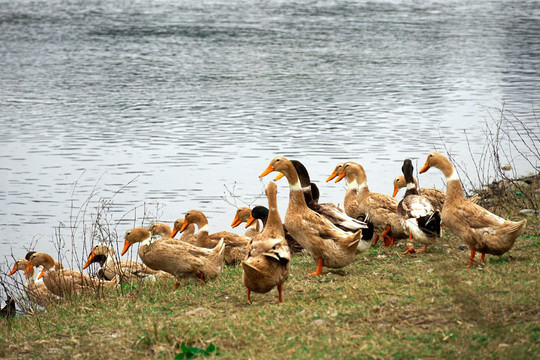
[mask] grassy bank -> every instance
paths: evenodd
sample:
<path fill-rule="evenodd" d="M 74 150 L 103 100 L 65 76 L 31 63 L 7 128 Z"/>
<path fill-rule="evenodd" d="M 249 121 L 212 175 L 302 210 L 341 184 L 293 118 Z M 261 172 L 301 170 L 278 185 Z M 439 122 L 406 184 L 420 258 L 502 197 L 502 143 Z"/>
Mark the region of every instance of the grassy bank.
<path fill-rule="evenodd" d="M 255 305 L 246 305 L 240 267 L 226 269 L 217 280 L 206 285 L 186 285 L 173 291 L 173 280 L 127 284 L 119 290 L 102 294 L 86 293 L 51 307 L 47 311 L 0 321 L 0 357 L 11 358 L 171 358 L 182 353 L 182 344 L 203 349 L 212 344 L 219 348 L 212 356 L 224 359 L 301 358 L 472 358 L 538 358 L 540 351 L 540 223 L 537 216 L 529 218 L 525 233 L 517 241 L 513 249 L 502 257 L 487 256 L 486 266 L 467 269 L 468 249 L 459 250 L 461 244 L 452 234 L 446 233 L 440 245 L 430 248 L 427 253 L 401 255 L 407 246 L 401 243 L 395 248 L 376 247 L 359 256 L 355 263 L 339 271 L 326 272 L 324 276 L 310 279 L 304 275 L 314 270 L 314 262 L 307 256 L 294 257 L 291 268 L 291 276 L 284 286 L 285 303 L 276 305 L 277 291 L 262 295 L 254 294 Z"/>

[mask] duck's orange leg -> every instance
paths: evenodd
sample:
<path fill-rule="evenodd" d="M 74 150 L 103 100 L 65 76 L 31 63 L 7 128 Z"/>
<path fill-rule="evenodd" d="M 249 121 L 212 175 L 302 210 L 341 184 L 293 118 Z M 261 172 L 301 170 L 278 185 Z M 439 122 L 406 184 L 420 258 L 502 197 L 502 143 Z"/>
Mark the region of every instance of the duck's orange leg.
<path fill-rule="evenodd" d="M 388 236 L 388 232 L 389 233 L 391 229 L 391 225 L 387 225 L 387 227 L 383 232 L 381 235 L 383 239 L 383 244 L 384 242 L 385 247 L 389 247 L 393 245 L 395 241 L 395 239 L 391 237 Z"/>
<path fill-rule="evenodd" d="M 278 285 L 278 301 L 279 303 L 283 302 L 282 295 L 282 285 L 280 285 L 282 284 Z"/>
<path fill-rule="evenodd" d="M 476 251 L 477 250 L 471 249 L 470 253 L 470 257 L 468 265 L 465 267 L 470 268 L 474 263 L 474 259 Z"/>
<path fill-rule="evenodd" d="M 372 243 L 372 246 L 375 246 L 377 243 L 379 239 L 379 235 L 376 235 Z"/>
<path fill-rule="evenodd" d="M 479 261 L 480 263 L 484 263 L 485 253 L 481 253 L 480 259 Z"/>
<path fill-rule="evenodd" d="M 198 275 L 197 275 L 202 282 L 205 283 L 205 278 L 203 273 L 199 272 Z"/>
<path fill-rule="evenodd" d="M 318 265 L 316 271 L 316 272 L 308 274 L 308 276 L 314 276 L 322 274 L 323 260 L 322 256 L 321 258 L 320 256 L 318 259 Z"/>
<path fill-rule="evenodd" d="M 247 302 L 248 304 L 252 304 L 250 297 L 250 292 L 251 292 L 249 288 L 247 290 Z"/>
<path fill-rule="evenodd" d="M 177 280 L 174 285 L 174 289 L 177 289 L 179 286 L 180 284 Z"/>
<path fill-rule="evenodd" d="M 408 250 L 407 250 L 402 254 L 415 253 L 416 251 L 413 246 L 413 243 L 412 239 L 413 237 L 411 232 L 409 235 L 409 246 Z"/>
<path fill-rule="evenodd" d="M 428 250 L 427 249 L 427 245 L 426 243 L 423 249 L 416 249 L 417 252 L 424 251 Z"/>

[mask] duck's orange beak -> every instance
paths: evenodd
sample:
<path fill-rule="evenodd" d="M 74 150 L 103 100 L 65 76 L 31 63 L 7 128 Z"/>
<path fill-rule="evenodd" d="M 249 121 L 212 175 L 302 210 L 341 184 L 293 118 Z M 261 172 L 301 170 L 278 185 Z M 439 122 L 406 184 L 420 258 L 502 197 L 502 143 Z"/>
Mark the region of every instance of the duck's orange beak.
<path fill-rule="evenodd" d="M 178 233 L 178 229 L 174 228 L 173 228 L 170 238 L 174 238 L 177 233 Z"/>
<path fill-rule="evenodd" d="M 231 225 L 232 228 L 234 228 L 240 225 L 242 221 L 240 219 L 238 216 L 239 215 L 235 215 L 235 217 Z"/>
<path fill-rule="evenodd" d="M 392 197 L 396 197 L 397 193 L 398 193 L 399 189 L 398 187 L 394 186 L 394 189 Z"/>
<path fill-rule="evenodd" d="M 342 173 L 338 175 L 337 180 L 336 178 L 335 183 L 339 182 L 341 180 L 345 177 L 345 173 L 343 171 Z"/>
<path fill-rule="evenodd" d="M 178 231 L 181 233 L 186 229 L 189 223 L 187 222 L 189 221 L 184 220 L 184 222 L 180 230 Z"/>
<path fill-rule="evenodd" d="M 250 220 L 248 220 L 246 225 L 245 228 L 247 228 L 256 220 L 251 214 L 249 219 Z"/>
<path fill-rule="evenodd" d="M 418 172 L 420 173 L 423 173 L 429 170 L 430 168 L 430 167 L 427 162 L 426 162 L 422 169 Z"/>
<path fill-rule="evenodd" d="M 334 170 L 331 175 L 327 178 L 326 182 L 328 182 L 334 179 L 337 175 L 336 170 Z"/>
<path fill-rule="evenodd" d="M 33 264 L 29 262 L 26 269 L 25 269 L 24 273 L 25 275 L 30 272 L 30 271 L 34 266 Z"/>
<path fill-rule="evenodd" d="M 280 179 L 284 177 L 284 174 L 280 172 L 276 177 L 274 180 L 274 181 L 278 181 Z"/>
<path fill-rule="evenodd" d="M 132 244 L 126 241 L 125 240 L 123 251 L 122 249 L 121 255 L 124 255 L 128 250 Z"/>
<path fill-rule="evenodd" d="M 43 268 L 38 277 L 38 279 L 41 279 L 42 278 L 44 274 L 45 268 Z"/>
<path fill-rule="evenodd" d="M 274 171 L 274 169 L 271 164 L 269 165 L 268 166 L 264 172 L 259 175 L 259 178 L 261 178 L 269 174 L 269 173 Z"/>
<path fill-rule="evenodd" d="M 91 264 L 93 259 L 95 258 L 96 254 L 92 251 L 87 260 L 87 261 L 83 267 L 83 269 L 85 269 Z"/>
<path fill-rule="evenodd" d="M 8 275 L 8 276 L 12 276 L 18 269 L 17 264 L 15 264 L 13 268 L 9 274 Z"/>

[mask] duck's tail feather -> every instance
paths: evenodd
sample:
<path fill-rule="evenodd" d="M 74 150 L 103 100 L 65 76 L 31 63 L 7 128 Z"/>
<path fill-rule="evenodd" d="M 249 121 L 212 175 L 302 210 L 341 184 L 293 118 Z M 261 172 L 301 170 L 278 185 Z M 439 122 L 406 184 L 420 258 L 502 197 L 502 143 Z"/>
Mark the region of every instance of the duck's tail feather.
<path fill-rule="evenodd" d="M 429 215 L 423 216 L 418 218 L 418 225 L 420 229 L 430 235 L 440 237 L 441 235 L 441 217 L 439 211 L 435 211 L 435 212 Z"/>

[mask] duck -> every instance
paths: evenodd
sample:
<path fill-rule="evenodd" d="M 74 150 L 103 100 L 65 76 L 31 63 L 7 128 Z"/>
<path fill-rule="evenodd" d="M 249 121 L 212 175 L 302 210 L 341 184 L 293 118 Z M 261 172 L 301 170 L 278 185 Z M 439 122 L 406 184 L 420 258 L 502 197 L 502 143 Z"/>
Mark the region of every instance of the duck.
<path fill-rule="evenodd" d="M 37 281 L 37 275 L 33 267 L 29 272 L 25 274 L 25 282 L 23 285 L 24 290 L 27 295 L 29 300 L 38 305 L 45 306 L 59 299 L 59 297 L 50 292 L 45 285 L 43 281 Z M 14 265 L 11 271 L 7 276 L 12 276 L 18 271 L 24 271 L 28 266 L 28 260 L 24 258 L 19 258 L 21 259 L 16 260 Z"/>
<path fill-rule="evenodd" d="M 255 206 L 251 211 L 251 216 L 246 225 L 247 228 L 254 221 L 261 220 L 264 230 L 269 214 L 269 209 L 263 206 Z M 286 240 L 290 249 L 291 255 L 295 255 L 300 254 L 304 251 L 303 247 L 291 236 L 284 225 L 283 226 Z"/>
<path fill-rule="evenodd" d="M 173 287 L 177 288 L 180 284 L 180 279 L 193 278 L 197 278 L 204 282 L 214 279 L 221 273 L 223 266 L 224 242 L 222 238 L 213 249 L 207 249 L 195 246 L 177 239 L 166 238 L 156 239 L 152 238 L 150 231 L 146 228 L 142 227 L 137 227 L 127 231 L 124 238 L 124 247 L 121 254 L 123 256 L 134 243 L 141 243 L 138 253 L 143 263 L 151 269 L 157 271 L 163 271 L 168 273 L 175 277 L 176 281 Z"/>
<path fill-rule="evenodd" d="M 114 288 L 119 282 L 119 278 L 117 277 L 111 281 L 101 281 L 97 278 L 93 278 L 76 270 L 62 268 L 57 270 L 55 266 L 55 261 L 49 254 L 41 252 L 36 252 L 31 255 L 24 275 L 28 274 L 34 266 L 42 266 L 43 268 L 37 279 L 43 278 L 43 281 L 48 290 L 59 297 L 67 296 L 75 292 L 79 292 L 83 290 L 96 289 L 101 286 L 108 288 Z"/>
<path fill-rule="evenodd" d="M 205 215 L 200 210 L 189 210 L 184 217 L 185 220 L 180 232 L 184 232 L 189 224 L 196 224 L 198 228 L 197 237 L 197 246 L 207 248 L 213 248 L 220 239 L 224 239 L 225 245 L 225 251 L 224 256 L 225 264 L 230 265 L 237 265 L 244 259 L 247 245 L 250 239 L 250 238 L 227 231 L 223 231 L 209 235 L 208 228 L 208 221 Z"/>
<path fill-rule="evenodd" d="M 411 159 L 405 159 L 402 168 L 407 190 L 402 200 L 398 203 L 397 212 L 402 225 L 409 232 L 409 247 L 403 254 L 413 253 L 420 251 L 426 251 L 428 244 L 432 244 L 441 237 L 441 217 L 440 213 L 430 201 L 429 199 L 418 194 L 417 185 L 414 181 L 413 174 L 413 167 Z M 425 245 L 423 249 L 414 249 L 413 239 Z"/>
<path fill-rule="evenodd" d="M 197 245 L 197 241 L 196 228 L 194 224 L 187 224 L 183 232 L 181 233 L 180 240 L 187 242 L 193 245 Z M 182 228 L 186 220 L 182 217 L 174 221 L 171 237 L 173 239 L 176 235 Z"/>
<path fill-rule="evenodd" d="M 429 201 L 437 211 L 441 212 L 444 202 L 446 194 L 445 192 L 439 189 L 431 187 L 418 188 L 418 182 L 416 178 L 413 178 L 416 189 L 419 195 L 424 197 L 428 199 Z M 401 188 L 405 188 L 406 186 L 405 176 L 402 173 L 393 180 L 394 189 L 392 197 L 395 198 Z"/>
<path fill-rule="evenodd" d="M 320 193 L 316 184 L 311 182 L 308 171 L 300 161 L 296 160 L 290 160 L 297 172 L 307 205 L 312 210 L 322 215 L 332 222 L 336 226 L 347 232 L 355 232 L 361 229 L 367 229 L 368 225 L 364 222 L 353 218 L 347 215 L 344 210 L 340 208 L 337 204 L 331 203 L 318 203 Z M 284 176 L 281 172 L 276 178 L 278 180 Z"/>
<path fill-rule="evenodd" d="M 149 268 L 140 262 L 133 260 L 127 260 L 115 261 L 115 253 L 112 246 L 102 243 L 97 243 L 92 249 L 83 268 L 83 270 L 90 266 L 93 262 L 99 262 L 101 267 L 99 272 L 99 276 L 106 280 L 111 280 L 120 275 L 120 280 L 146 278 L 159 275 L 159 273 Z"/>
<path fill-rule="evenodd" d="M 385 246 L 392 246 L 396 240 L 408 238 L 408 233 L 403 227 L 399 219 L 397 212 L 398 201 L 390 196 L 385 194 L 372 192 L 368 189 L 367 176 L 362 165 L 351 161 L 342 163 L 335 181 L 337 183 L 346 177 L 347 185 L 347 189 L 344 201 L 345 212 L 350 216 L 354 218 L 363 218 L 372 224 L 376 233 L 380 233 Z M 377 243 L 379 236 L 377 235 L 373 241 L 373 246 Z"/>
<path fill-rule="evenodd" d="M 282 287 L 289 275 L 291 253 L 285 238 L 285 234 L 277 206 L 277 185 L 271 181 L 266 188 L 266 194 L 268 199 L 269 211 L 268 220 L 262 232 L 255 235 L 249 243 L 247 248 L 246 257 L 241 264 L 243 271 L 242 280 L 244 285 L 247 289 L 247 303 L 251 304 L 251 292 L 262 293 L 266 293 L 276 287 L 278 290 L 278 302 L 282 302 Z"/>
<path fill-rule="evenodd" d="M 502 255 L 511 249 L 517 238 L 523 231 L 527 223 L 526 219 L 516 222 L 504 219 L 490 212 L 464 196 L 462 185 L 454 167 L 447 157 L 438 152 L 432 152 L 427 157 L 425 164 L 418 173 L 422 174 L 426 172 L 432 167 L 439 169 L 446 178 L 446 196 L 441 215 L 442 221 L 448 229 L 469 246 L 470 250 L 470 256 L 467 268 L 473 267 L 476 252 L 480 252 L 480 263 L 484 262 L 485 254 L 496 255 Z"/>
<path fill-rule="evenodd" d="M 235 228 L 241 224 L 245 222 L 246 223 L 252 218 L 251 211 L 250 207 L 241 207 L 238 208 L 233 221 L 231 225 L 232 228 Z M 260 227 L 258 221 L 253 221 L 248 225 L 246 227 L 245 236 L 250 237 L 250 238 L 256 235 L 260 232 Z"/>
<path fill-rule="evenodd" d="M 317 270 L 307 276 L 321 275 L 323 266 L 331 268 L 342 268 L 354 262 L 357 251 L 365 251 L 369 246 L 370 242 L 362 239 L 362 229 L 352 234 L 343 231 L 323 216 L 312 210 L 307 206 L 297 172 L 293 164 L 284 157 L 275 157 L 264 171 L 258 176 L 261 178 L 274 171 L 283 172 L 289 183 L 289 202 L 284 223 L 288 231 L 295 240 L 299 242 L 317 263 Z"/>

